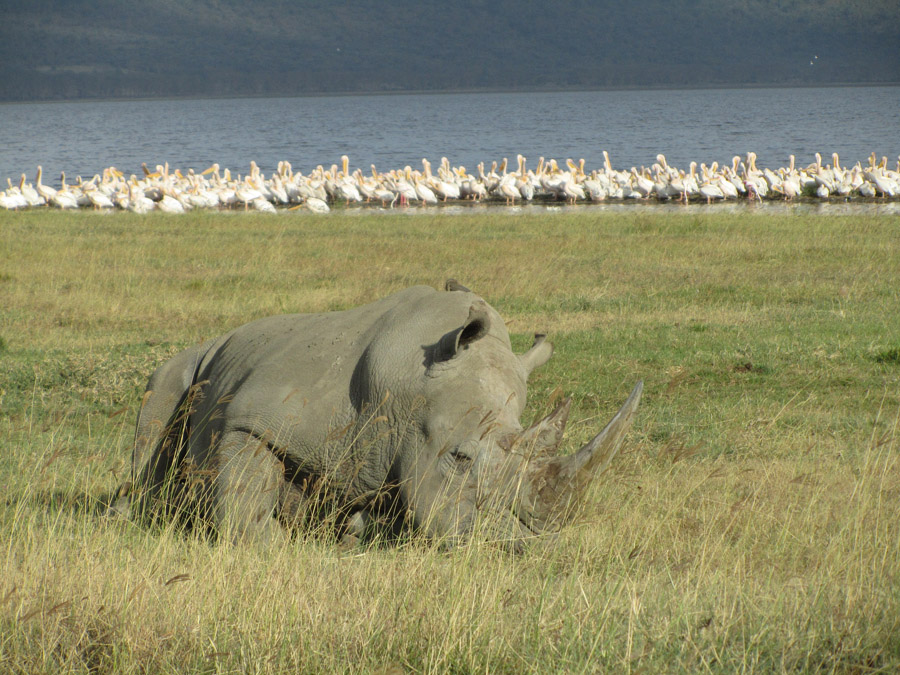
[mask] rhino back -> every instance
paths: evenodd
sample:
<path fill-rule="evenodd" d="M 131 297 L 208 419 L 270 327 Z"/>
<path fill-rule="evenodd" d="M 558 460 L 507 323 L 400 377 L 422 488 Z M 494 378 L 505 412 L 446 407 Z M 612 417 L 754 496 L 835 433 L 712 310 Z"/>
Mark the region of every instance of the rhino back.
<path fill-rule="evenodd" d="M 316 314 L 299 314 L 268 317 L 242 326 L 223 336 L 209 349 L 198 370 L 198 381 L 204 382 L 204 398 L 193 417 L 212 431 L 240 429 L 275 440 L 275 444 L 291 454 L 300 455 L 307 448 L 318 445 L 324 437 L 338 427 L 349 423 L 369 403 L 368 380 L 359 370 L 367 365 L 365 356 L 370 347 L 391 332 L 408 335 L 421 329 L 397 325 L 404 322 L 420 323 L 416 318 L 422 312 L 409 309 L 421 305 L 437 292 L 429 287 L 413 287 L 368 305 L 345 311 Z M 377 367 L 401 369 L 399 358 Z M 421 344 L 420 335 L 411 342 Z"/>

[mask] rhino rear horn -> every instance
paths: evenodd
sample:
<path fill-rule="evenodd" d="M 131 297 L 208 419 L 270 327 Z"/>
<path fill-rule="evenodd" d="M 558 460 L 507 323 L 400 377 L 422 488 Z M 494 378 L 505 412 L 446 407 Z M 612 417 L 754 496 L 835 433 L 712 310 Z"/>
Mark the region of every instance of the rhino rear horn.
<path fill-rule="evenodd" d="M 518 445 L 534 457 L 541 456 L 551 456 L 555 455 L 563 438 L 572 402 L 571 397 L 567 397 L 552 412 L 523 431 L 517 438 Z"/>
<path fill-rule="evenodd" d="M 631 425 L 642 394 L 643 382 L 638 382 L 628 398 L 614 417 L 601 432 L 574 454 L 535 461 L 527 470 L 519 495 L 518 511 L 523 521 L 535 532 L 557 529 L 583 494 L 592 479 L 606 469 L 619 450 L 623 439 Z"/>

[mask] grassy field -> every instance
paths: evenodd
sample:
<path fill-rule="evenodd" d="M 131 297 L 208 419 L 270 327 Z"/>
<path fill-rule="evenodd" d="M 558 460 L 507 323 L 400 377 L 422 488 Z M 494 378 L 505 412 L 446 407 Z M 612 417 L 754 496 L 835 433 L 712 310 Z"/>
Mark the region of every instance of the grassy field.
<path fill-rule="evenodd" d="M 0 672 L 259 672 L 897 672 L 900 662 L 900 217 L 774 216 L 677 211 L 606 214 L 585 209 L 576 213 L 434 215 L 333 214 L 325 219 L 300 215 L 201 214 L 179 217 L 41 212 L 0 215 Z M 100 499 L 127 478 L 133 419 L 147 376 L 162 359 L 191 344 L 266 314 L 346 309 L 418 282 L 438 286 L 451 275 L 481 294 L 507 319 L 516 349 L 526 349 L 535 330 L 547 331 L 556 347 L 555 357 L 532 377 L 526 421 L 549 410 L 559 392 L 574 395 L 567 452 L 604 425 L 639 378 L 645 381 L 645 398 L 622 454 L 592 490 L 586 515 L 554 544 L 538 543 L 517 558 L 482 543 L 443 553 L 418 540 L 391 548 L 345 550 L 321 537 L 303 536 L 273 548 L 235 547 L 98 516 Z"/>

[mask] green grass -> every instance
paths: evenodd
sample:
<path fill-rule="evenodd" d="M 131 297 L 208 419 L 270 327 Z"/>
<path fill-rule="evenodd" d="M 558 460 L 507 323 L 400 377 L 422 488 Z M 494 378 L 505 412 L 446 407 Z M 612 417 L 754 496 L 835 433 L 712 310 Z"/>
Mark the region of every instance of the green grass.
<path fill-rule="evenodd" d="M 0 212 L 0 486 L 0 671 L 9 672 L 774 672 L 896 672 L 900 658 L 900 218 L 682 213 L 595 213 L 434 215 L 193 215 L 182 217 Z M 603 426 L 639 378 L 646 393 L 622 454 L 592 490 L 586 515 L 552 544 L 541 542 L 516 559 L 483 544 L 443 553 L 417 540 L 392 548 L 347 551 L 321 538 L 306 536 L 268 548 L 212 544 L 167 528 L 147 529 L 98 516 L 99 500 L 127 478 L 133 418 L 147 377 L 157 364 L 179 349 L 266 314 L 346 309 L 418 282 L 438 286 L 452 276 L 484 296 L 506 318 L 517 350 L 528 348 L 533 331 L 547 331 L 556 347 L 554 358 L 532 376 L 525 420 L 546 412 L 560 393 L 574 396 L 567 452 Z"/>

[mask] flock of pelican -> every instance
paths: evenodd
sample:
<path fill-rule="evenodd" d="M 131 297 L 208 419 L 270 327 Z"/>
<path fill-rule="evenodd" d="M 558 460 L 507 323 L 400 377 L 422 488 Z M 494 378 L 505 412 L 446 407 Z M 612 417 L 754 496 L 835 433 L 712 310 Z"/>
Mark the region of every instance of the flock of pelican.
<path fill-rule="evenodd" d="M 650 167 L 615 170 L 605 150 L 603 168 L 585 171 L 585 161 L 566 160 L 563 168 L 556 160 L 540 158 L 535 169 L 526 168 L 526 158 L 518 154 L 515 171 L 504 158 L 486 170 L 483 162 L 470 174 L 464 166 L 453 167 L 445 156 L 435 170 L 427 159 L 422 159 L 422 170 L 407 167 L 380 173 L 373 164 L 370 173 L 349 169 L 349 157 L 327 169 L 320 165 L 305 175 L 283 160 L 267 179 L 254 161 L 243 177 L 215 164 L 202 172 L 171 170 L 167 163 L 151 171 L 144 163 L 142 174 L 127 177 L 113 166 L 85 181 L 80 176 L 71 185 L 63 172 L 58 189 L 42 182 L 42 169 L 39 165 L 33 186 L 23 173 L 17 185 L 7 178 L 8 189 L 0 193 L 0 207 L 12 210 L 49 206 L 64 209 L 119 209 L 142 213 L 156 210 L 180 214 L 193 209 L 221 209 L 234 208 L 275 213 L 277 207 L 292 209 L 304 207 L 315 213 L 328 213 L 331 204 L 369 203 L 383 206 L 428 205 L 463 200 L 504 202 L 509 205 L 536 200 L 573 203 L 618 200 L 696 201 L 710 203 L 723 200 L 893 198 L 900 198 L 900 161 L 891 169 L 887 157 L 870 156 L 866 165 L 858 162 L 850 168 L 842 167 L 836 152 L 828 165 L 817 152 L 814 163 L 799 168 L 791 154 L 789 167 L 758 169 L 755 153 L 733 157 L 730 165 L 690 163 L 688 170 L 675 168 L 660 153 Z"/>

